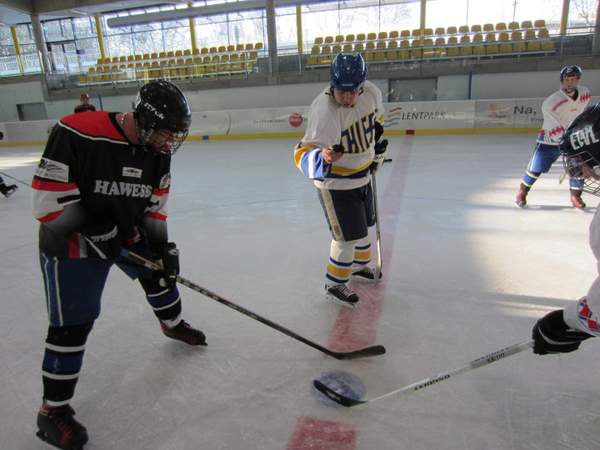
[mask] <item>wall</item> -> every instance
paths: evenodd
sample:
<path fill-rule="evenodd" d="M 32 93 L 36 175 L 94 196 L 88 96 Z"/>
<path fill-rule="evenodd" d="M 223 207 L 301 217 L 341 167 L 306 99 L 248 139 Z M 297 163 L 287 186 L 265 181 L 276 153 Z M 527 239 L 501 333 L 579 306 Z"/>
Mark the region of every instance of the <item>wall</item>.
<path fill-rule="evenodd" d="M 256 86 L 240 88 L 218 89 L 193 91 L 185 90 L 193 111 L 206 111 L 240 109 L 271 108 L 299 105 L 309 105 L 318 93 L 325 88 L 326 83 L 300 83 L 291 85 Z M 558 71 L 493 74 L 474 74 L 472 80 L 471 99 L 493 99 L 545 97 L 559 88 Z M 16 104 L 21 103 L 43 102 L 44 98 L 41 82 L 29 82 L 0 85 L 0 122 L 18 121 Z M 467 99 L 469 79 L 468 75 L 438 76 L 437 85 L 438 100 L 458 100 Z M 103 110 L 116 111 L 131 110 L 134 95 L 102 96 L 101 101 L 92 92 L 92 101 L 98 108 L 102 102 Z M 49 119 L 57 119 L 72 112 L 78 98 L 72 100 L 46 101 L 46 108 Z M 600 93 L 600 70 L 585 70 L 582 83 L 591 89 L 593 93 Z M 380 87 L 385 96 L 388 92 L 389 84 L 387 79 L 374 79 L 373 82 Z"/>

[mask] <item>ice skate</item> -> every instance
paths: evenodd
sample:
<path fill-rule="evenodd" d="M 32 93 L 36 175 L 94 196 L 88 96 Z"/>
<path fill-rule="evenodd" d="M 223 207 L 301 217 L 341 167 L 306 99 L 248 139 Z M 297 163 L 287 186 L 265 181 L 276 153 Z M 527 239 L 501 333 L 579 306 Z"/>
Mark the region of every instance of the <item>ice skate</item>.
<path fill-rule="evenodd" d="M 182 319 L 177 326 L 171 328 L 167 327 L 161 320 L 160 324 L 162 331 L 167 337 L 184 342 L 190 345 L 207 345 L 205 335 L 200 331 L 192 327 Z"/>
<path fill-rule="evenodd" d="M 335 285 L 325 285 L 325 289 L 327 294 L 332 300 L 341 305 L 347 307 L 354 308 L 359 300 L 359 296 L 344 284 L 337 284 Z"/>
<path fill-rule="evenodd" d="M 376 275 L 376 271 L 368 266 L 365 266 L 358 270 L 352 273 L 352 276 L 358 280 L 369 281 L 373 282 L 377 280 L 375 279 Z M 378 279 L 383 279 L 383 275 L 380 271 Z"/>
<path fill-rule="evenodd" d="M 581 197 L 581 191 L 571 191 L 570 200 L 573 207 L 579 209 L 583 209 L 587 206 Z"/>
<path fill-rule="evenodd" d="M 522 183 L 521 182 L 519 190 L 516 197 L 515 203 L 518 207 L 522 208 L 526 207 L 527 201 L 526 203 L 526 198 L 530 188 Z"/>
<path fill-rule="evenodd" d="M 82 450 L 88 439 L 87 429 L 74 418 L 75 413 L 69 404 L 58 407 L 50 407 L 44 403 L 38 412 L 37 423 L 39 430 L 35 435 L 48 444 L 57 448 L 65 450 Z"/>

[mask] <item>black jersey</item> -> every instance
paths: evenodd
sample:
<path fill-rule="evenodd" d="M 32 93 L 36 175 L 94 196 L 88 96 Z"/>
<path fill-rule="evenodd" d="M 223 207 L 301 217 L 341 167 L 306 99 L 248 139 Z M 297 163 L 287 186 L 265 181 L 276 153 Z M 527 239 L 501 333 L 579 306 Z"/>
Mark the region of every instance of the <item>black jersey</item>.
<path fill-rule="evenodd" d="M 151 151 L 131 144 L 122 132 L 115 119 L 116 113 L 90 112 L 85 114 L 73 114 L 62 118 L 52 131 L 33 180 L 35 217 L 40 221 L 40 250 L 48 255 L 69 258 L 79 258 L 88 256 L 87 245 L 79 231 L 87 224 L 109 221 L 117 225 L 123 245 L 143 231 L 150 240 L 163 241 L 167 239 L 165 207 L 170 189 L 170 156 Z"/>
<path fill-rule="evenodd" d="M 600 102 L 590 107 L 575 118 L 565 133 L 562 141 L 560 145 L 561 152 L 567 156 L 572 156 L 585 151 L 595 158 L 596 161 L 600 162 Z"/>

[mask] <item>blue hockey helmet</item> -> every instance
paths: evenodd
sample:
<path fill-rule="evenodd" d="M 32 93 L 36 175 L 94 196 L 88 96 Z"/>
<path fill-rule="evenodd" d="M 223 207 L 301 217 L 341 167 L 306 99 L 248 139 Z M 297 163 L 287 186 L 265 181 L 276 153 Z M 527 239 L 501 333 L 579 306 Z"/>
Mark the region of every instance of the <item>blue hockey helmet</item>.
<path fill-rule="evenodd" d="M 339 53 L 334 59 L 330 68 L 330 83 L 333 88 L 344 91 L 354 91 L 360 88 L 367 78 L 367 66 L 363 58 L 360 54 Z"/>

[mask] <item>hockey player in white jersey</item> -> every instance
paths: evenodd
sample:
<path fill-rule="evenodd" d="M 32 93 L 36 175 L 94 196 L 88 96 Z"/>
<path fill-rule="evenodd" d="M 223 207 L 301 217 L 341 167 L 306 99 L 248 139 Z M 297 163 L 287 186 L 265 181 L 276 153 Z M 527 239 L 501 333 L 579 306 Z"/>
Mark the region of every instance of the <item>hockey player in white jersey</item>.
<path fill-rule="evenodd" d="M 589 89 L 579 84 L 583 71 L 576 65 L 564 66 L 560 73 L 561 88 L 549 96 L 542 104 L 543 122 L 542 130 L 538 133 L 536 148 L 523 177 L 516 198 L 515 203 L 522 208 L 527 204 L 527 196 L 532 186 L 538 179 L 542 173 L 547 173 L 560 154 L 558 146 L 565 131 L 574 119 L 585 110 L 592 96 Z M 582 189 L 582 180 L 570 177 L 570 201 L 575 208 L 582 209 L 586 206 L 581 197 Z"/>
<path fill-rule="evenodd" d="M 588 290 L 587 295 L 577 301 L 570 304 L 566 309 L 552 311 L 537 322 L 533 328 L 534 352 L 538 354 L 557 353 L 567 353 L 578 349 L 581 342 L 591 337 L 600 336 L 600 274 Z M 593 106 L 578 116 L 566 132 L 560 147 L 563 157 L 565 168 L 571 177 L 577 177 L 583 180 L 583 190 L 596 196 L 600 196 L 600 103 Z M 589 243 L 598 263 L 598 268 L 600 272 L 600 208 L 598 208 L 590 225 Z"/>
<path fill-rule="evenodd" d="M 295 166 L 308 178 L 314 181 L 332 236 L 329 258 L 326 271 L 326 294 L 343 305 L 353 307 L 359 300 L 358 295 L 346 285 L 352 277 L 375 281 L 375 271 L 367 265 L 371 258 L 371 246 L 367 229 L 375 223 L 371 183 L 371 170 L 375 170 L 382 164 L 388 140 L 382 140 L 384 115 L 381 91 L 372 83 L 367 80 L 367 67 L 362 55 L 339 53 L 331 64 L 330 85 L 313 102 L 310 109 L 306 133 L 294 151 Z"/>

